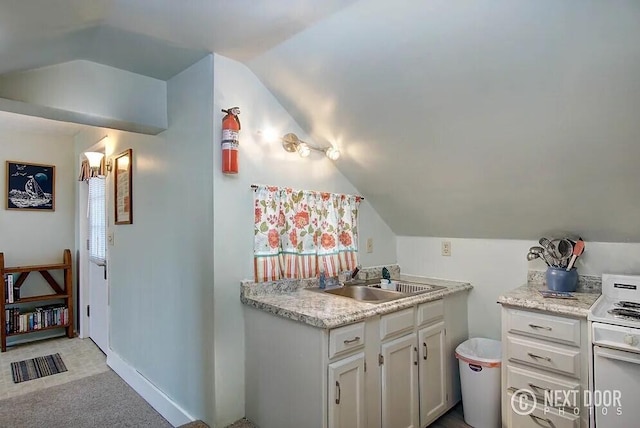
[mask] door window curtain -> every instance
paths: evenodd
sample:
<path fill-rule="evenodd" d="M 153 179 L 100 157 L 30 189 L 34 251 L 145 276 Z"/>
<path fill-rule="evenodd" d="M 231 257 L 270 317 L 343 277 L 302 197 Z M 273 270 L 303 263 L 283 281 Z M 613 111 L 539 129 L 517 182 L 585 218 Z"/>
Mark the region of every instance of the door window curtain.
<path fill-rule="evenodd" d="M 88 200 L 88 216 L 89 238 L 89 256 L 90 260 L 102 266 L 106 261 L 106 209 L 105 178 L 92 177 L 88 181 L 89 185 Z"/>
<path fill-rule="evenodd" d="M 269 186 L 258 186 L 254 194 L 254 211 L 255 215 L 254 236 L 254 269 L 256 282 L 272 281 L 285 278 L 298 279 L 316 277 L 321 266 L 329 277 L 336 276 L 342 271 L 354 269 L 357 265 L 358 238 L 357 223 L 358 208 L 362 198 L 358 196 L 311 191 L 305 191 Z"/>

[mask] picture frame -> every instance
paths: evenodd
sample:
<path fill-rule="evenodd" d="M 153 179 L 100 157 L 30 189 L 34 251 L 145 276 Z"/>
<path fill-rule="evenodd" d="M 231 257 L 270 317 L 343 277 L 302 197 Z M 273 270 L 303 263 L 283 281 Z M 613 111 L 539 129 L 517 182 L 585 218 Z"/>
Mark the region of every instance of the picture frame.
<path fill-rule="evenodd" d="M 132 169 L 133 162 L 132 155 L 132 149 L 128 149 L 115 156 L 113 165 L 114 183 L 114 203 L 115 211 L 114 222 L 116 225 L 133 224 Z"/>
<path fill-rule="evenodd" d="M 12 161 L 6 160 L 6 199 L 5 206 L 7 210 L 30 211 L 38 211 L 51 212 L 55 211 L 55 166 L 52 165 L 18 161 Z"/>

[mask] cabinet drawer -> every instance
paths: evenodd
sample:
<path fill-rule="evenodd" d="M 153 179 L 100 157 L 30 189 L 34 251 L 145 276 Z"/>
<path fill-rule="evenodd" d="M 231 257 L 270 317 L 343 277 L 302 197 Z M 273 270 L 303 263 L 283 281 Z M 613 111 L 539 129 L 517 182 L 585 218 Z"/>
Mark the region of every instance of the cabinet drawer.
<path fill-rule="evenodd" d="M 575 319 L 512 309 L 507 310 L 508 318 L 508 332 L 522 334 L 565 343 L 577 346 L 580 346 L 581 339 L 580 332 L 580 321 Z"/>
<path fill-rule="evenodd" d="M 330 359 L 336 356 L 336 355 L 345 354 L 353 350 L 359 349 L 363 347 L 365 342 L 364 336 L 365 330 L 365 324 L 362 322 L 330 330 L 329 335 L 329 357 Z"/>
<path fill-rule="evenodd" d="M 578 428 L 580 425 L 580 418 L 568 411 L 561 413 L 552 408 L 546 408 L 538 402 L 532 412 L 530 407 L 526 405 L 533 406 L 531 402 L 524 400 L 527 403 L 523 404 L 528 411 L 522 411 L 523 415 L 516 413 L 512 407 L 508 408 L 508 427 L 513 428 Z M 511 403 L 512 394 L 508 393 L 508 403 Z M 520 400 L 514 400 L 517 404 Z"/>
<path fill-rule="evenodd" d="M 571 398 L 570 403 L 579 406 L 582 399 L 580 384 L 578 381 L 570 381 L 562 380 L 527 369 L 507 365 L 507 388 L 511 390 L 527 389 L 537 396 L 538 402 L 547 404 L 551 406 L 557 406 L 567 404 L 562 400 L 566 395 Z M 555 398 L 561 402 L 554 402 Z M 576 391 L 575 393 L 569 391 Z M 561 391 L 556 393 L 555 391 Z"/>
<path fill-rule="evenodd" d="M 414 326 L 414 309 L 411 308 L 410 308 L 381 316 L 380 328 L 381 340 L 391 337 L 406 331 L 412 330 Z"/>
<path fill-rule="evenodd" d="M 442 319 L 444 315 L 443 300 L 437 300 L 435 301 L 429 302 L 419 305 L 417 311 L 417 325 L 419 326 L 427 324 Z"/>
<path fill-rule="evenodd" d="M 532 366 L 554 371 L 568 375 L 575 378 L 580 378 L 580 350 L 576 348 L 570 348 L 565 346 L 542 343 L 533 339 L 529 340 L 509 335 L 507 337 L 507 353 L 508 361 L 521 362 Z"/>

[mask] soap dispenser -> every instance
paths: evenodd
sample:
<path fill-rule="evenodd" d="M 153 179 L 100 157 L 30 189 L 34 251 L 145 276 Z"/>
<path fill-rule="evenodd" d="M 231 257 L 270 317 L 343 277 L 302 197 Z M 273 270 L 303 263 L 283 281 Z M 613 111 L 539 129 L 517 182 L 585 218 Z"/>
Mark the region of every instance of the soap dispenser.
<path fill-rule="evenodd" d="M 320 268 L 319 279 L 319 288 L 321 289 L 325 289 L 326 287 L 326 275 L 323 267 Z"/>

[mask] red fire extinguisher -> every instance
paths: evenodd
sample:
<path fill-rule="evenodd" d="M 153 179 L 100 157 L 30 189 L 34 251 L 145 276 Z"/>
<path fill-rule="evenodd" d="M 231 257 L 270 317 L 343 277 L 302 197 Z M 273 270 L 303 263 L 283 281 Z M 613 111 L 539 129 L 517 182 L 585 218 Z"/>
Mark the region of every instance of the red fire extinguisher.
<path fill-rule="evenodd" d="M 238 159 L 239 137 L 239 131 L 241 128 L 240 122 L 238 116 L 241 113 L 239 107 L 233 107 L 228 109 L 222 109 L 222 112 L 226 113 L 222 120 L 222 172 L 225 174 L 238 174 Z"/>

